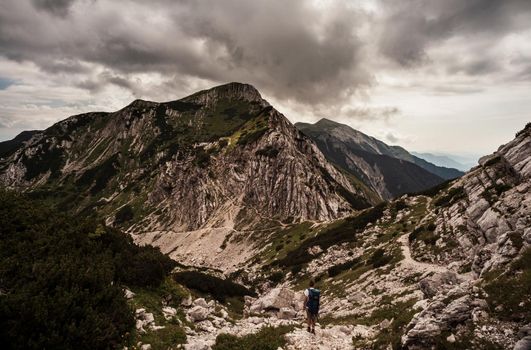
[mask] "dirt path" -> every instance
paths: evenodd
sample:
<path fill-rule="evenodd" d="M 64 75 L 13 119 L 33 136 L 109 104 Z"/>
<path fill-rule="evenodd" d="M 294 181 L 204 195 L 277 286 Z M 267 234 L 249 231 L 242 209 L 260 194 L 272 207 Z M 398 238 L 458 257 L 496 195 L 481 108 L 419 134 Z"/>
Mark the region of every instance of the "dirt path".
<path fill-rule="evenodd" d="M 417 261 L 412 258 L 407 234 L 403 234 L 397 241 L 401 244 L 401 248 L 404 258 L 401 262 L 402 267 L 420 272 L 446 272 L 450 270 L 444 266 L 440 266 L 440 265 L 422 262 Z"/>

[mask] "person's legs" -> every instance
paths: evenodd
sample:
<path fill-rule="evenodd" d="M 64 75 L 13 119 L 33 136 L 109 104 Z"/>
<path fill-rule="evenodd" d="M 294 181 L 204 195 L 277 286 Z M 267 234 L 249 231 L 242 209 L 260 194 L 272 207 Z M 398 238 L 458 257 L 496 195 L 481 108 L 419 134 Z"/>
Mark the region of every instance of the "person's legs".
<path fill-rule="evenodd" d="M 315 333 L 315 327 L 316 315 L 314 315 L 312 314 L 310 318 L 310 324 L 311 332 L 314 333 Z"/>
<path fill-rule="evenodd" d="M 311 329 L 312 319 L 311 315 L 309 311 L 307 311 L 307 326 L 308 324 L 307 331 L 310 332 L 311 332 Z"/>

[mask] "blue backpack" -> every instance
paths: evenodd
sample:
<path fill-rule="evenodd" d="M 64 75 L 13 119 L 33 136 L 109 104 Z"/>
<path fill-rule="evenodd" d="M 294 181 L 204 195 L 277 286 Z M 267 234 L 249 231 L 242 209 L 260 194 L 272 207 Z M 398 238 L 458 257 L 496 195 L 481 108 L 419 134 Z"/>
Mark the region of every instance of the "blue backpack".
<path fill-rule="evenodd" d="M 314 315 L 317 315 L 319 311 L 320 297 L 320 290 L 312 288 L 307 289 L 309 293 L 308 297 L 307 306 L 309 312 Z"/>

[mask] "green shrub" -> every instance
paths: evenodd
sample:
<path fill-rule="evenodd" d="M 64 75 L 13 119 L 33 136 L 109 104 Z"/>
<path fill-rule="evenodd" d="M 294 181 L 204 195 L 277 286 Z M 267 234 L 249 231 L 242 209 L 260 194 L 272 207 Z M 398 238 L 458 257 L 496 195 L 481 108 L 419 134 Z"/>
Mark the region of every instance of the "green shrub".
<path fill-rule="evenodd" d="M 109 182 L 118 172 L 119 163 L 118 158 L 118 154 L 115 154 L 96 166 L 87 170 L 82 174 L 80 178 L 76 180 L 76 184 L 80 186 L 86 186 L 90 188 L 90 193 L 94 195 L 103 190 L 104 190 Z"/>
<path fill-rule="evenodd" d="M 355 268 L 361 266 L 361 262 L 359 258 L 357 258 L 350 261 L 348 261 L 344 263 L 335 265 L 328 268 L 327 272 L 329 277 L 333 277 L 337 275 L 346 270 L 354 269 Z"/>
<path fill-rule="evenodd" d="M 299 273 L 302 269 L 302 265 L 298 264 L 300 265 L 295 265 L 291 267 L 291 270 L 290 270 L 293 275 L 295 275 Z"/>
<path fill-rule="evenodd" d="M 455 179 L 452 179 L 445 181 L 435 186 L 419 192 L 414 193 L 414 195 L 422 195 L 430 197 L 433 197 L 437 195 L 443 190 L 449 187 L 449 184 Z"/>
<path fill-rule="evenodd" d="M 281 282 L 284 276 L 284 273 L 280 271 L 277 271 L 269 275 L 268 279 L 272 282 L 277 283 Z"/>
<path fill-rule="evenodd" d="M 52 147 L 52 145 L 46 141 L 41 141 L 39 147 L 33 155 L 29 156 L 24 154 L 21 159 L 22 162 L 26 168 L 25 179 L 30 180 L 40 175 L 50 171 L 51 178 L 57 177 L 60 173 L 60 170 L 64 163 L 63 150 L 56 147 Z"/>
<path fill-rule="evenodd" d="M 237 142 L 238 145 L 245 145 L 250 144 L 255 142 L 259 139 L 268 131 L 268 127 L 261 127 L 263 128 L 259 128 L 252 130 L 251 130 L 245 133 L 242 133 Z"/>
<path fill-rule="evenodd" d="M 241 285 L 228 280 L 209 275 L 195 271 L 184 271 L 174 274 L 174 279 L 178 282 L 191 289 L 193 289 L 203 293 L 207 293 L 220 302 L 225 302 L 226 298 L 231 297 L 242 297 L 246 295 L 256 296 L 256 293 Z"/>
<path fill-rule="evenodd" d="M 488 160 L 484 163 L 484 166 L 491 166 L 497 164 L 497 163 L 502 161 L 502 157 L 499 155 L 497 155 Z"/>
<path fill-rule="evenodd" d="M 372 265 L 374 268 L 378 268 L 383 266 L 389 263 L 394 258 L 390 255 L 385 254 L 385 252 L 382 248 L 378 248 L 373 252 L 371 256 L 368 260 L 368 264 Z"/>
<path fill-rule="evenodd" d="M 422 241 L 426 244 L 431 245 L 435 245 L 437 241 L 440 237 L 433 232 L 435 230 L 435 226 L 434 224 L 430 224 L 426 227 L 422 226 L 417 227 L 409 236 L 408 238 L 410 243 L 413 243 L 415 241 Z"/>
<path fill-rule="evenodd" d="M 197 166 L 201 168 L 206 168 L 210 163 L 211 157 L 209 153 L 202 148 L 201 147 L 196 149 L 195 159 L 194 161 Z"/>
<path fill-rule="evenodd" d="M 133 219 L 134 215 L 133 208 L 129 205 L 127 204 L 120 208 L 115 215 L 115 218 L 114 223 L 119 225 L 129 221 Z"/>
<path fill-rule="evenodd" d="M 241 337 L 237 337 L 229 334 L 221 334 L 216 337 L 216 344 L 211 348 L 214 350 L 276 350 L 280 347 L 284 347 L 286 343 L 284 335 L 292 330 L 294 326 L 281 326 L 276 328 L 270 327 L 264 327 L 259 332 Z"/>
<path fill-rule="evenodd" d="M 408 207 L 407 203 L 403 200 L 398 200 L 393 203 L 394 210 L 399 211 L 408 208 Z"/>
<path fill-rule="evenodd" d="M 6 349 L 92 349 L 121 347 L 124 342 L 126 333 L 134 328 L 134 316 L 123 295 L 121 282 L 142 285 L 160 282 L 159 276 L 145 278 L 146 273 L 152 274 L 152 266 L 162 266 L 166 272 L 171 264 L 157 249 L 135 246 L 130 237 L 116 230 L 107 228 L 95 220 L 84 220 L 74 219 L 50 209 L 39 203 L 29 201 L 26 197 L 0 190 L 0 278 L 2 292 L 0 296 L 0 339 Z"/>

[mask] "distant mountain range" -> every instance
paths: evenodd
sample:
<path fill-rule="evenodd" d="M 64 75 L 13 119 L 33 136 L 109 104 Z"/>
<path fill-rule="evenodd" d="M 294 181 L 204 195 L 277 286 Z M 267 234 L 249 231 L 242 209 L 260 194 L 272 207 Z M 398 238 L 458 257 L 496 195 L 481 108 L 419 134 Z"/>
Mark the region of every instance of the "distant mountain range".
<path fill-rule="evenodd" d="M 375 138 L 367 135 L 346 125 L 327 119 L 321 119 L 316 124 L 296 123 L 296 127 L 315 141 L 319 148 L 330 161 L 361 180 L 369 187 L 375 191 L 384 199 L 389 199 L 407 193 L 418 192 L 438 184 L 446 180 L 457 178 L 464 173 L 456 169 L 438 166 L 418 157 L 413 155 L 403 148 L 398 146 L 390 146 Z"/>
<path fill-rule="evenodd" d="M 469 170 L 473 167 L 477 165 L 477 161 L 480 157 L 463 157 L 454 155 L 440 154 L 426 153 L 412 152 L 410 153 L 419 158 L 423 159 L 436 165 L 449 168 L 454 168 L 465 172 Z"/>

